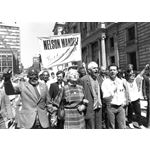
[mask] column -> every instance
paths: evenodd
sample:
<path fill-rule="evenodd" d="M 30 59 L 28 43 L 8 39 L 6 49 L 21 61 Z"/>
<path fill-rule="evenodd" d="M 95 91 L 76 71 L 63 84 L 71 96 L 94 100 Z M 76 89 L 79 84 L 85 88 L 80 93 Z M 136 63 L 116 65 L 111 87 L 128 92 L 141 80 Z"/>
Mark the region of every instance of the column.
<path fill-rule="evenodd" d="M 102 64 L 105 68 L 106 66 L 106 54 L 105 43 L 105 39 L 106 37 L 105 33 L 102 33 L 101 36 L 101 43 L 102 57 Z"/>
<path fill-rule="evenodd" d="M 87 22 L 87 37 L 90 33 L 90 22 Z"/>
<path fill-rule="evenodd" d="M 99 66 L 101 66 L 101 46 L 100 39 L 96 40 L 98 41 L 98 50 L 99 48 L 98 52 L 99 62 Z"/>
<path fill-rule="evenodd" d="M 114 45 L 115 57 L 115 61 L 117 66 L 119 67 L 119 56 L 118 45 L 117 34 L 115 34 L 114 37 Z"/>
<path fill-rule="evenodd" d="M 91 62 L 92 60 L 92 56 L 91 45 L 90 42 L 87 46 L 88 56 L 87 55 L 88 59 L 87 57 L 87 63 Z"/>

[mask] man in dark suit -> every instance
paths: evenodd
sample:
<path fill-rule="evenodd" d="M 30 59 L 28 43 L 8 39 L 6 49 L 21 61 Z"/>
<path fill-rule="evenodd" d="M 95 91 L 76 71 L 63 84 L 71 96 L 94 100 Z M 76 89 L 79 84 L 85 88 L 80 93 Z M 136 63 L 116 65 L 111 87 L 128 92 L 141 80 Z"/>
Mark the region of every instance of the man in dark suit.
<path fill-rule="evenodd" d="M 58 93 L 60 88 L 64 86 L 65 82 L 63 81 L 65 74 L 64 72 L 60 70 L 60 72 L 59 70 L 56 74 L 57 78 L 57 82 L 51 84 L 49 91 L 50 96 L 52 99 L 53 100 L 54 100 Z"/>
<path fill-rule="evenodd" d="M 60 72 L 59 70 L 56 74 L 57 78 L 57 82 L 51 84 L 50 87 L 49 92 L 50 96 L 52 99 L 53 102 L 55 99 L 55 98 L 62 87 L 66 84 L 63 79 L 64 79 L 65 73 L 64 72 L 60 70 Z M 59 119 L 56 127 L 51 127 L 54 128 L 58 129 L 59 127 L 59 129 L 63 128 L 63 121 L 60 120 Z"/>
<path fill-rule="evenodd" d="M 102 127 L 102 105 L 100 93 L 100 81 L 98 77 L 98 66 L 96 62 L 90 62 L 88 65 L 88 74 L 81 78 L 81 83 L 84 88 L 85 93 L 85 100 L 86 98 L 89 102 L 85 113 L 85 118 L 86 128 L 89 129 L 101 129 Z"/>
<path fill-rule="evenodd" d="M 31 67 L 28 71 L 28 76 L 29 80 L 26 82 L 21 82 L 15 85 L 13 84 L 12 83 L 10 79 L 11 77 L 11 73 L 8 71 L 5 72 L 4 75 L 5 80 L 4 83 L 5 90 L 7 95 L 18 94 L 20 94 L 21 97 L 22 107 L 18 115 L 18 122 L 17 126 L 18 128 L 22 128 L 31 129 L 29 128 L 36 129 L 49 128 L 49 123 L 48 114 L 50 110 L 51 104 L 51 102 L 47 87 L 45 84 L 38 82 L 38 72 L 35 68 Z"/>

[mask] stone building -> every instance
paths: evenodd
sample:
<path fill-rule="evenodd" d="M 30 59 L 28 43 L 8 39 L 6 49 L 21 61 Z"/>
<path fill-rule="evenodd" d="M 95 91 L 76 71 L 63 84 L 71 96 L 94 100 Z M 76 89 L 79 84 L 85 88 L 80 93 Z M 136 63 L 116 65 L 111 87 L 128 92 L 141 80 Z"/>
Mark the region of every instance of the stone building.
<path fill-rule="evenodd" d="M 150 23 L 148 22 L 104 22 L 106 23 L 100 22 L 67 22 L 65 25 L 64 29 L 64 33 L 81 33 L 82 47 L 82 61 L 86 63 L 90 62 L 91 61 L 95 61 L 100 65 L 108 66 L 109 64 L 113 63 L 117 64 L 120 68 L 126 69 L 126 66 L 130 63 L 134 65 L 134 69 L 136 70 L 140 70 L 148 63 L 150 63 Z"/>
<path fill-rule="evenodd" d="M 19 69 L 21 65 L 20 59 L 20 31 L 19 27 L 14 24 L 15 25 L 9 25 L 1 23 L 0 24 L 0 75 L 6 67 L 12 69 L 13 73 L 19 73 Z"/>
<path fill-rule="evenodd" d="M 105 34 L 105 24 L 101 22 L 68 22 L 65 24 L 64 31 L 66 33 L 81 33 L 81 37 L 82 53 L 82 61 L 86 63 L 88 63 L 91 61 L 96 61 L 99 65 L 103 65 L 105 66 L 107 65 L 106 60 L 105 42 L 106 35 Z"/>

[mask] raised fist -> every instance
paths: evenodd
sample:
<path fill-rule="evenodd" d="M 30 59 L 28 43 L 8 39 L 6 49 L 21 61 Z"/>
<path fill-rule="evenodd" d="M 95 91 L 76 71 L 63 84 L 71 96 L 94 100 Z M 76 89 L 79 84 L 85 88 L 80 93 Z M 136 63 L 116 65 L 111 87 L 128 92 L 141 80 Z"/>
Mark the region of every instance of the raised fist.
<path fill-rule="evenodd" d="M 145 69 L 149 69 L 149 64 L 146 64 Z"/>
<path fill-rule="evenodd" d="M 5 68 L 3 72 L 3 77 L 5 81 L 11 80 L 10 79 L 12 75 L 12 70 L 8 68 Z"/>

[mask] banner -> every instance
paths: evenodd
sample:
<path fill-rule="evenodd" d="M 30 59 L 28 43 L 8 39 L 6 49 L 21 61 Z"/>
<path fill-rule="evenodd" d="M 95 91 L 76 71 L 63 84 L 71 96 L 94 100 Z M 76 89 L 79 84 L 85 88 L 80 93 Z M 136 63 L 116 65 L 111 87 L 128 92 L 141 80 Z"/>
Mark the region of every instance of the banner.
<path fill-rule="evenodd" d="M 41 37 L 39 38 L 40 46 L 40 52 L 42 64 L 44 68 L 48 68 L 56 66 L 67 63 L 74 61 L 81 61 L 81 37 L 79 33 L 75 34 L 66 34 L 48 37 Z"/>

